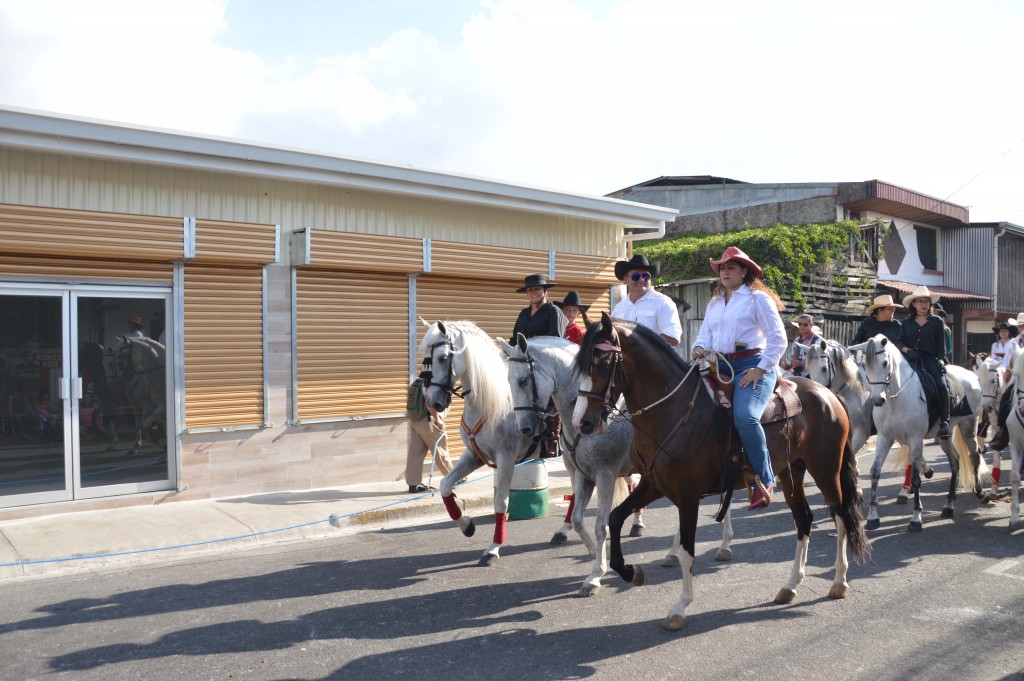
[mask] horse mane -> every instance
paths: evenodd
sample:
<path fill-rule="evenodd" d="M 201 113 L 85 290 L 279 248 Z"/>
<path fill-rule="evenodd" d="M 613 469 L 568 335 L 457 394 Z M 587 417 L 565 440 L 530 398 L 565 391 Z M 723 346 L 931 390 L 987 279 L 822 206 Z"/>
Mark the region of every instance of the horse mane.
<path fill-rule="evenodd" d="M 648 328 L 631 321 L 614 319 L 614 325 L 639 336 L 658 353 L 661 360 L 674 365 L 684 372 L 689 370 L 690 364 L 686 361 L 667 344 L 661 336 Z M 587 331 L 580 345 L 574 368 L 574 376 L 588 375 L 593 371 L 594 349 L 602 333 L 602 327 L 601 323 L 594 323 Z"/>
<path fill-rule="evenodd" d="M 461 355 L 464 369 L 461 381 L 464 389 L 470 390 L 468 398 L 476 401 L 489 418 L 504 416 L 512 410 L 512 395 L 508 382 L 504 356 L 493 339 L 470 320 L 443 322 L 454 345 L 454 354 Z M 444 338 L 436 322 L 426 332 L 421 343 L 421 353 L 426 354 L 431 346 Z"/>
<path fill-rule="evenodd" d="M 860 381 L 859 370 L 853 356 L 845 346 L 834 340 L 825 340 L 826 343 L 829 348 L 835 351 L 840 360 L 836 363 L 843 375 L 848 385 L 854 385 Z"/>

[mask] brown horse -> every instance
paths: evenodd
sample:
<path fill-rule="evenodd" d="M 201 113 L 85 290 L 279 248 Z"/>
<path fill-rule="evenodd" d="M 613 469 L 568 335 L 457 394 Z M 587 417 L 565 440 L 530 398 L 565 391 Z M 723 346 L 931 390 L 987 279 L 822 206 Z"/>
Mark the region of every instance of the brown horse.
<path fill-rule="evenodd" d="M 639 586 L 645 579 L 639 567 L 625 564 L 620 545 L 620 528 L 631 511 L 665 496 L 678 508 L 681 546 L 680 556 L 684 585 L 680 600 L 671 607 L 663 626 L 673 631 L 685 626 L 686 608 L 693 599 L 691 568 L 693 564 L 699 501 L 704 496 L 719 493 L 730 442 L 739 440 L 734 432 L 730 438 L 731 419 L 704 388 L 700 374 L 654 333 L 642 326 L 602 315 L 602 321 L 589 329 L 577 356 L 576 367 L 582 380 L 573 421 L 583 433 L 600 432 L 620 395 L 624 395 L 634 427 L 633 462 L 642 473 L 640 485 L 610 514 L 611 567 L 625 580 Z M 808 472 L 822 493 L 834 521 L 838 514 L 835 577 L 828 597 L 841 599 L 847 595 L 847 546 L 858 561 L 871 553 L 861 517 L 856 461 L 848 442 L 850 422 L 842 402 L 824 387 L 804 378 L 793 380 L 802 410 L 793 417 L 764 426 L 769 451 L 797 529 L 797 549 L 789 580 L 774 598 L 777 604 L 792 603 L 805 572 L 812 513 L 804 493 L 804 475 Z"/>

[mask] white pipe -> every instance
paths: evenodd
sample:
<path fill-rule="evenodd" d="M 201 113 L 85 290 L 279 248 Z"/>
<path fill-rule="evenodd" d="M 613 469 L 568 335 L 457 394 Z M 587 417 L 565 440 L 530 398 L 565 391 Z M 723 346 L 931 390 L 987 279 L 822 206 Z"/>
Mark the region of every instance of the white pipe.
<path fill-rule="evenodd" d="M 993 293 L 992 300 L 993 320 L 995 324 L 998 324 L 997 315 L 998 317 L 998 296 L 999 292 L 998 279 L 999 274 L 998 259 L 998 253 L 999 239 L 1007 232 L 1006 227 L 1002 227 L 994 237 L 993 256 Z"/>
<path fill-rule="evenodd" d="M 665 236 L 666 232 L 666 221 L 660 221 L 657 228 L 644 228 L 636 227 L 639 229 L 654 229 L 654 233 L 646 232 L 629 234 L 623 236 L 624 250 L 624 257 L 628 257 L 632 246 L 633 242 L 641 240 L 652 240 L 659 239 Z"/>

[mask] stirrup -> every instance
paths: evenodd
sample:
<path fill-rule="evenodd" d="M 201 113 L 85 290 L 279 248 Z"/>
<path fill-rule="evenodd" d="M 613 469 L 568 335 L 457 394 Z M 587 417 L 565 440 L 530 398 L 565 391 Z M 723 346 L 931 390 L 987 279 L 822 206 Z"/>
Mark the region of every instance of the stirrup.
<path fill-rule="evenodd" d="M 938 430 L 938 435 L 939 439 L 948 440 L 950 437 L 950 425 L 948 420 L 940 420 Z"/>

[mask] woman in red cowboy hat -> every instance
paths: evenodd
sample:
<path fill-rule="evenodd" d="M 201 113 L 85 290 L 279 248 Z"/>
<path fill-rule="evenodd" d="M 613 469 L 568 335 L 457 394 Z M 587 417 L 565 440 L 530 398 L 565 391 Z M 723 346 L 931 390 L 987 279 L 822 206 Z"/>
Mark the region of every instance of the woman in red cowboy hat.
<path fill-rule="evenodd" d="M 578 292 L 572 289 L 565 297 L 562 302 L 554 302 L 553 304 L 561 309 L 567 320 L 567 325 L 564 337 L 578 345 L 580 344 L 585 335 L 585 331 L 577 325 L 575 323 L 576 318 L 582 315 L 585 328 L 589 323 L 586 313 L 590 305 L 582 305 Z"/>
<path fill-rule="evenodd" d="M 524 286 L 516 289 L 516 293 L 526 293 L 530 304 L 521 311 L 515 323 L 509 342 L 514 346 L 517 342 L 517 336 L 520 332 L 527 338 L 545 335 L 549 336 L 564 337 L 566 326 L 566 318 L 557 307 L 547 300 L 546 290 L 555 286 L 555 282 L 549 282 L 544 274 L 533 274 L 525 277 Z"/>
<path fill-rule="evenodd" d="M 903 299 L 903 303 L 910 311 L 910 316 L 903 321 L 903 333 L 901 350 L 907 358 L 932 378 L 938 394 L 939 428 L 937 436 L 941 439 L 948 439 L 950 435 L 949 414 L 950 410 L 948 387 L 946 383 L 943 368 L 949 359 L 946 353 L 945 326 L 940 317 L 932 313 L 932 305 L 940 300 L 939 294 L 931 293 L 926 286 L 918 286 Z"/>
<path fill-rule="evenodd" d="M 137 314 L 133 314 L 125 318 L 125 323 L 126 331 L 124 335 L 125 338 L 141 338 L 145 337 L 143 321 L 141 315 Z"/>
<path fill-rule="evenodd" d="M 774 479 L 764 431 L 759 421 L 772 394 L 776 381 L 776 366 L 787 347 L 787 336 L 779 311 L 783 306 L 779 296 L 764 283 L 762 268 L 737 247 L 729 246 L 719 260 L 711 260 L 711 267 L 719 278 L 719 284 L 713 292 L 697 337 L 691 349 L 692 358 L 699 359 L 711 350 L 728 360 L 737 379 L 733 399 L 733 420 L 755 476 L 755 491 L 748 511 L 766 507 L 770 503 Z M 720 369 L 729 373 L 720 359 Z"/>

